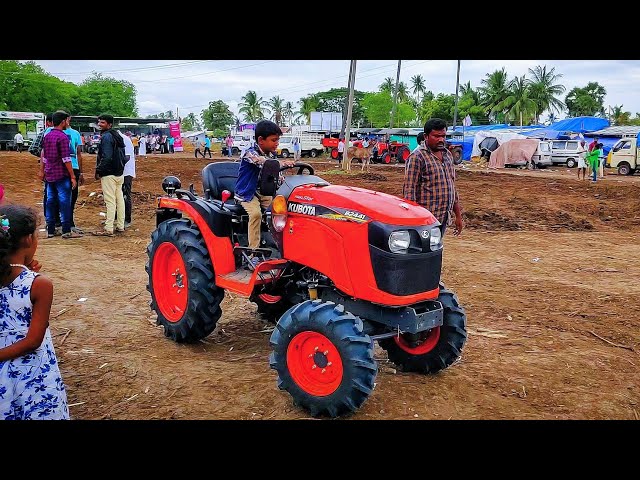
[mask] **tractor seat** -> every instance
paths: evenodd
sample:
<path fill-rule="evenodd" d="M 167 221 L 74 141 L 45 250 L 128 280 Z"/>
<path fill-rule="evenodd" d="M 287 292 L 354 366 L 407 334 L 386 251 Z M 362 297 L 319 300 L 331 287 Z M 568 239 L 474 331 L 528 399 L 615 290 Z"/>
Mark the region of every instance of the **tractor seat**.
<path fill-rule="evenodd" d="M 215 199 L 221 201 L 223 191 L 227 190 L 231 192 L 231 196 L 225 203 L 225 208 L 228 208 L 233 214 L 240 215 L 246 214 L 244 209 L 234 198 L 235 188 L 240 162 L 218 162 L 208 164 L 202 171 L 202 176 L 204 195 L 207 200 Z"/>

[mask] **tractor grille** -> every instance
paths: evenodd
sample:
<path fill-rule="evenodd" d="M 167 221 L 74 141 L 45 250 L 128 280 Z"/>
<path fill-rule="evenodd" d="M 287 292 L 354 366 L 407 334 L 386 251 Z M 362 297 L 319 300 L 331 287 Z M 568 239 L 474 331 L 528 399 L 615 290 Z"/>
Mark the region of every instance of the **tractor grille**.
<path fill-rule="evenodd" d="M 390 294 L 401 296 L 410 295 L 433 290 L 439 286 L 442 260 L 442 250 L 415 254 L 392 254 L 370 244 L 370 252 L 373 271 L 378 288 Z"/>

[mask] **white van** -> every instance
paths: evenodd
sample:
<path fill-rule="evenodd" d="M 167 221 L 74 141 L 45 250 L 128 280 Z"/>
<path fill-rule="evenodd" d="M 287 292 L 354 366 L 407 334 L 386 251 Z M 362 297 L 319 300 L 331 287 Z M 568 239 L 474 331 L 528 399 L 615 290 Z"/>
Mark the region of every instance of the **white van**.
<path fill-rule="evenodd" d="M 552 159 L 551 148 L 551 143 L 548 141 L 540 141 L 538 147 L 538 148 L 532 157 L 532 162 L 536 168 L 551 166 L 553 165 Z"/>
<path fill-rule="evenodd" d="M 315 158 L 323 152 L 324 148 L 322 141 L 324 135 L 307 133 L 303 133 L 299 134 L 283 134 L 280 138 L 278 147 L 276 151 L 277 155 L 286 158 L 293 155 L 293 139 L 297 137 L 299 139 L 301 148 L 301 156 L 308 156 Z"/>
<path fill-rule="evenodd" d="M 254 132 L 250 130 L 246 132 L 241 132 L 231 136 L 233 137 L 232 153 L 234 155 L 238 155 L 247 148 L 251 147 L 254 142 Z M 227 147 L 224 141 L 224 137 L 222 141 L 223 145 L 221 151 L 222 155 L 228 155 L 227 151 Z"/>
<path fill-rule="evenodd" d="M 579 139 L 575 139 L 573 140 L 553 140 L 551 143 L 551 160 L 553 164 L 566 164 L 567 167 L 571 168 L 576 167 L 578 163 L 579 153 L 581 152 Z"/>

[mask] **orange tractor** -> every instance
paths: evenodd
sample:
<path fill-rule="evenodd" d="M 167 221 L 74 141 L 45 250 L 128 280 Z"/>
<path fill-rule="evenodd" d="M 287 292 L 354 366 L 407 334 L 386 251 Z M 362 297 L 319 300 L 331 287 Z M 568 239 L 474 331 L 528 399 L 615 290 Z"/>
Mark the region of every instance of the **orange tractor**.
<path fill-rule="evenodd" d="M 247 246 L 248 214 L 232 197 L 240 163 L 218 162 L 207 165 L 202 171 L 203 195 L 197 195 L 192 186 L 183 190 L 177 177 L 165 177 L 162 188 L 168 194 L 157 199 L 156 227 L 147 248 L 148 260 L 146 267 L 152 308 L 157 314 L 157 324 L 164 327 L 164 335 L 177 342 L 196 342 L 213 332 L 222 314 L 221 305 L 225 290 L 250 298 L 265 319 L 277 323 L 270 339 L 270 365 L 277 373 L 277 386 L 291 395 L 294 403 L 314 415 L 339 416 L 357 410 L 373 392 L 378 366 L 374 354 L 374 341 L 387 351 L 389 359 L 405 371 L 432 374 L 452 366 L 460 356 L 467 337 L 465 312 L 456 295 L 440 282 L 443 243 L 440 224 L 427 209 L 392 195 L 355 187 L 332 185 L 315 174 L 312 166 L 302 163 L 282 168 L 280 173 L 260 180 L 260 193 L 275 196 L 271 205 L 263 214 L 261 248 L 252 250 Z M 249 255 L 262 259 L 257 265 L 250 261 Z M 295 175 L 283 175 L 290 168 L 298 169 Z"/>

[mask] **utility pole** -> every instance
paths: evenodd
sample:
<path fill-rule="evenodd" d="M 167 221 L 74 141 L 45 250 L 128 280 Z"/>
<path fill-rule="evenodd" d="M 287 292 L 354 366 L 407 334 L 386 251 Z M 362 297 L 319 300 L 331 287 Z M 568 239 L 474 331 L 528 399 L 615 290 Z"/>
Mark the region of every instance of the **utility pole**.
<path fill-rule="evenodd" d="M 397 74 L 394 94 L 393 105 L 390 122 L 390 128 L 393 128 L 393 124 L 396 110 L 398 92 L 399 84 L 399 80 L 401 65 L 401 60 L 399 60 L 398 63 Z"/>
<path fill-rule="evenodd" d="M 459 89 L 459 82 L 460 64 L 460 60 L 458 60 L 457 63 L 457 78 L 456 82 L 455 101 L 453 127 L 454 132 L 457 122 L 458 105 Z"/>
<path fill-rule="evenodd" d="M 345 132 L 346 118 L 348 107 L 348 105 L 350 102 L 348 94 L 345 100 L 345 106 L 343 111 L 342 122 L 342 126 L 340 130 L 339 138 L 344 136 Z M 348 85 L 351 80 L 352 73 L 354 66 L 353 60 L 352 62 L 351 60 L 348 81 Z M 330 129 L 331 127 L 331 120 L 330 122 Z"/>
<path fill-rule="evenodd" d="M 348 151 L 350 135 L 350 126 L 352 115 L 352 108 L 353 104 L 354 90 L 356 67 L 356 60 L 351 60 L 349 83 L 349 90 L 347 110 L 347 116 L 345 130 L 345 147 L 343 155 L 342 168 L 347 171 L 350 171 L 350 160 L 348 157 Z"/>

